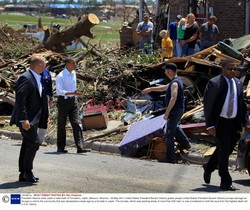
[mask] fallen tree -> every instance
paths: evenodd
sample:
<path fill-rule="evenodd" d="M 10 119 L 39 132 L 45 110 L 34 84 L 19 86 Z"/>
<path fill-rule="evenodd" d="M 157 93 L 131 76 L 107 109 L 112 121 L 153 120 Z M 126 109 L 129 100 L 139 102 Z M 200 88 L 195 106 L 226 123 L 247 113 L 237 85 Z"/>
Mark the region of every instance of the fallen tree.
<path fill-rule="evenodd" d="M 74 25 L 61 31 L 57 30 L 54 34 L 50 33 L 50 36 L 44 40 L 44 47 L 49 50 L 51 50 L 55 52 L 63 52 L 63 51 L 67 45 L 71 45 L 72 41 L 79 39 L 81 36 L 85 36 L 90 38 L 94 38 L 94 34 L 91 33 L 90 30 L 93 26 L 97 25 L 100 22 L 98 18 L 95 14 L 89 14 L 84 17 L 80 17 L 82 18 Z"/>

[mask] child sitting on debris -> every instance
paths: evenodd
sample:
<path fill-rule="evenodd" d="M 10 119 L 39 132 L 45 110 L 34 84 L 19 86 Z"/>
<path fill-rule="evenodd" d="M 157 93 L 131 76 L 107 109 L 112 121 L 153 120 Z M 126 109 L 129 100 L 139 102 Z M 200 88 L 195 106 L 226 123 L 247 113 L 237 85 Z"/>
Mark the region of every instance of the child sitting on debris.
<path fill-rule="evenodd" d="M 172 57 L 173 55 L 173 45 L 172 41 L 169 36 L 169 31 L 167 30 L 162 30 L 159 35 L 162 37 L 161 44 L 161 60 L 163 63 L 165 59 L 168 59 Z"/>

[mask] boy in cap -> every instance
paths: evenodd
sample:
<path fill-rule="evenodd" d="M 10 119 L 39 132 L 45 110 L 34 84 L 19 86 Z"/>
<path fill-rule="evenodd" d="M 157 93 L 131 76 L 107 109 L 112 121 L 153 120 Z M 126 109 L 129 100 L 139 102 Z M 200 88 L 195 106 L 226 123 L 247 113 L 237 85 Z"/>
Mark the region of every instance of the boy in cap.
<path fill-rule="evenodd" d="M 166 121 L 164 128 L 164 132 L 166 139 L 167 146 L 167 150 L 165 162 L 172 163 L 176 162 L 175 156 L 174 145 L 174 136 L 183 149 L 190 149 L 191 146 L 187 137 L 179 125 L 180 120 L 184 112 L 184 95 L 183 84 L 181 80 L 177 74 L 177 66 L 173 63 L 167 63 L 164 67 L 166 76 L 172 81 L 166 85 L 159 85 L 161 86 L 147 88 L 142 91 L 143 94 L 147 94 L 151 92 L 151 91 L 160 92 L 166 91 L 166 103 L 167 107 L 165 113 L 164 118 Z"/>
<path fill-rule="evenodd" d="M 149 20 L 149 16 L 146 12 L 143 17 L 143 21 L 138 24 L 136 31 L 137 33 L 140 37 L 139 48 L 143 50 L 146 54 L 152 54 L 152 50 L 153 36 L 153 23 Z"/>

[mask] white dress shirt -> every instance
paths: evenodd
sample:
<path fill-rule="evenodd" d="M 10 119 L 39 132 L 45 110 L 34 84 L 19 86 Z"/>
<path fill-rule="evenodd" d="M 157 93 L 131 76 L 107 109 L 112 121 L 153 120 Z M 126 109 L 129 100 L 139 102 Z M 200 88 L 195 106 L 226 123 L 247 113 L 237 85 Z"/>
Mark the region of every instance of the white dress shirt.
<path fill-rule="evenodd" d="M 42 95 L 42 91 L 43 87 L 42 89 L 41 79 L 41 75 L 36 73 L 34 70 L 30 69 L 30 70 L 35 78 L 37 83 L 38 90 L 41 98 Z"/>
<path fill-rule="evenodd" d="M 224 77 L 226 79 L 228 87 L 227 93 L 224 104 L 222 110 L 220 114 L 220 117 L 227 118 L 228 118 L 227 113 L 229 104 L 230 94 L 230 80 L 228 78 Z M 232 116 L 229 118 L 235 118 L 237 114 L 237 90 L 236 86 L 235 81 L 236 80 L 232 79 L 233 83 L 234 98 L 234 102 Z"/>
<path fill-rule="evenodd" d="M 76 89 L 76 74 L 74 70 L 71 72 L 68 71 L 67 68 L 63 68 L 65 69 L 59 73 L 56 78 L 56 92 L 58 96 L 70 97 L 70 95 L 64 95 L 68 92 L 74 92 Z M 71 98 L 73 96 L 72 94 Z"/>

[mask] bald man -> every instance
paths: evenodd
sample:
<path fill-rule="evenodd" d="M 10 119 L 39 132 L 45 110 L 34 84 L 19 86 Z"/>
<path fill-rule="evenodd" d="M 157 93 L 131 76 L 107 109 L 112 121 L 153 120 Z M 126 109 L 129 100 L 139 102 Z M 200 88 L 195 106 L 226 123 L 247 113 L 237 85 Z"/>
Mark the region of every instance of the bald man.
<path fill-rule="evenodd" d="M 37 55 L 33 55 L 30 60 L 30 68 L 24 73 L 19 77 L 16 83 L 16 95 L 14 111 L 13 111 L 11 119 L 10 124 L 15 124 L 18 126 L 23 137 L 19 158 L 19 181 L 22 181 L 34 183 L 38 182 L 39 179 L 33 175 L 33 161 L 35 157 L 36 153 L 39 148 L 39 138 L 37 132 L 38 127 L 47 120 L 48 113 L 47 98 L 43 90 L 41 82 L 41 74 L 45 68 L 45 59 L 41 56 Z"/>

